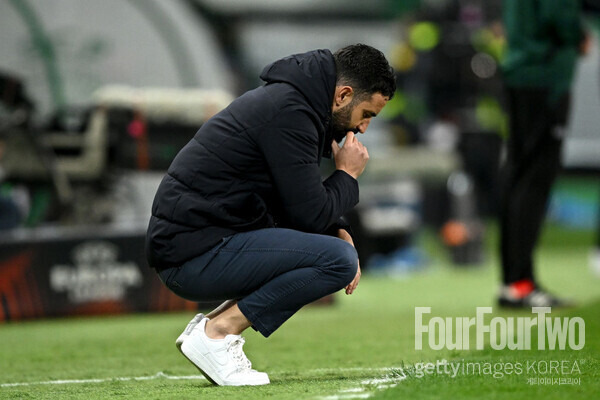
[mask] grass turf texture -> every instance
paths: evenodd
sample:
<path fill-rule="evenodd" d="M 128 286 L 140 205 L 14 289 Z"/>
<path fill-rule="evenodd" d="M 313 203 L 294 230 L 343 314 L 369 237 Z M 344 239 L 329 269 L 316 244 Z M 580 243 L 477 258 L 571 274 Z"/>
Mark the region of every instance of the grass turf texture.
<path fill-rule="evenodd" d="M 488 259 L 484 266 L 473 268 L 450 267 L 444 250 L 433 240 L 424 240 L 432 261 L 426 271 L 401 279 L 395 279 L 365 275 L 355 294 L 351 296 L 338 295 L 337 302 L 333 307 L 308 307 L 302 310 L 267 340 L 251 330 L 247 332 L 246 352 L 256 368 L 270 373 L 272 384 L 264 387 L 233 388 L 212 386 L 205 380 L 171 380 L 164 378 L 144 380 L 117 380 L 118 377 L 151 377 L 160 372 L 173 376 L 198 376 L 198 371 L 175 349 L 174 340 L 192 316 L 188 313 L 157 314 L 33 321 L 0 325 L 0 383 L 31 382 L 28 386 L 0 387 L 0 399 L 103 399 L 107 398 L 142 399 L 196 398 L 209 399 L 297 399 L 350 396 L 371 394 L 376 398 L 530 398 L 541 395 L 545 398 L 561 398 L 572 395 L 582 398 L 600 398 L 600 324 L 599 279 L 591 276 L 587 258 L 593 243 L 593 233 L 551 227 L 546 230 L 538 256 L 540 280 L 552 291 L 570 295 L 580 303 L 578 308 L 551 315 L 570 315 L 584 318 L 586 325 L 586 345 L 581 351 L 496 351 L 491 349 L 466 351 L 430 350 L 424 337 L 424 350 L 416 351 L 414 344 L 414 306 L 432 306 L 432 316 L 475 316 L 475 306 L 493 306 L 495 316 L 532 316 L 530 311 L 506 312 L 494 307 L 499 273 L 494 250 L 494 230 L 490 230 Z M 577 361 L 581 370 L 581 385 L 527 385 L 527 375 L 511 375 L 498 379 L 488 376 L 459 376 L 455 378 L 436 374 L 419 378 L 409 371 L 408 376 L 393 388 L 383 389 L 373 379 L 396 374 L 379 368 L 413 365 L 418 362 L 435 362 L 442 359 L 450 361 L 497 362 L 525 362 L 529 360 L 562 360 Z M 102 379 L 96 383 L 36 384 L 37 381 Z"/>

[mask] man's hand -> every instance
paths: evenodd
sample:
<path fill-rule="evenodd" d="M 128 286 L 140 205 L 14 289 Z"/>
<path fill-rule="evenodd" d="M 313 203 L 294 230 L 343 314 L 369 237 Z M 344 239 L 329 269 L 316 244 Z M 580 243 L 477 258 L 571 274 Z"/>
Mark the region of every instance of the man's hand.
<path fill-rule="evenodd" d="M 348 295 L 352 294 L 358 285 L 360 280 L 361 274 L 360 262 L 359 261 L 357 272 L 354 278 L 350 284 L 345 287 L 345 293 Z M 343 229 L 338 229 L 338 237 L 343 240 L 347 241 L 349 243 L 354 247 L 354 244 L 351 236 L 347 231 Z"/>
<path fill-rule="evenodd" d="M 593 44 L 593 40 L 591 35 L 587 32 L 585 32 L 584 36 L 579 46 L 579 54 L 582 56 L 586 56 L 590 54 Z"/>
<path fill-rule="evenodd" d="M 335 139 L 332 143 L 332 150 L 334 157 L 336 168 L 344 171 L 356 179 L 362 174 L 368 161 L 369 157 L 367 149 L 363 144 L 358 141 L 353 132 L 351 131 L 347 133 L 344 145 L 340 148 Z"/>
<path fill-rule="evenodd" d="M 359 263 L 356 275 L 352 282 L 345 288 L 345 292 L 347 295 L 351 295 L 357 287 L 361 277 L 361 272 L 360 263 Z"/>

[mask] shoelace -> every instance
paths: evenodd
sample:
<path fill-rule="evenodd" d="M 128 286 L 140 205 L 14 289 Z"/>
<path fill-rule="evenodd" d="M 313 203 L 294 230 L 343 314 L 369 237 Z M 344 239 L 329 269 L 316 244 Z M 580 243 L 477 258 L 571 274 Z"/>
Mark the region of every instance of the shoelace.
<path fill-rule="evenodd" d="M 231 342 L 228 347 L 228 351 L 231 354 L 234 361 L 237 365 L 239 371 L 247 370 L 251 370 L 252 365 L 249 359 L 248 359 L 243 351 L 243 346 L 245 342 L 245 339 L 240 337 L 241 338 L 237 338 Z"/>

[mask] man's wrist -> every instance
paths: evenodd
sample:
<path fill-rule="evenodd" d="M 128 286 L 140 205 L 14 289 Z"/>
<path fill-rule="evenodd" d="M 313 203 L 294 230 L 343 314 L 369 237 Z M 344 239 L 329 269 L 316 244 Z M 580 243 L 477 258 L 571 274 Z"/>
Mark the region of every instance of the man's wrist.
<path fill-rule="evenodd" d="M 350 235 L 348 231 L 342 228 L 339 228 L 337 237 L 349 243 L 353 246 L 354 246 L 353 240 L 351 235 Z"/>
<path fill-rule="evenodd" d="M 358 176 L 359 175 L 355 175 L 347 170 L 343 168 L 337 168 L 336 170 L 344 172 L 354 179 L 357 180 Z"/>

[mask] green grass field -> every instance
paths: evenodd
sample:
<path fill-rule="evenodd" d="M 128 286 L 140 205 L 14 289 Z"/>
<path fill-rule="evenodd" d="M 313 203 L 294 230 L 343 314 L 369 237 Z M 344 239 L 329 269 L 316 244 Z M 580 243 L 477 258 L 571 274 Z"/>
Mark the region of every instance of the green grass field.
<path fill-rule="evenodd" d="M 499 398 L 530 399 L 535 396 L 546 398 L 600 398 L 600 278 L 594 277 L 588 266 L 588 256 L 593 244 L 593 233 L 551 227 L 546 230 L 538 257 L 540 279 L 551 290 L 572 296 L 580 305 L 576 308 L 551 314 L 554 316 L 580 316 L 585 320 L 586 340 L 583 350 L 525 351 L 493 350 L 487 344 L 484 350 L 432 350 L 426 345 L 422 351 L 415 350 L 414 337 L 414 306 L 430 306 L 434 316 L 474 316 L 476 307 L 493 306 L 498 285 L 498 266 L 492 249 L 495 241 L 493 229 L 488 236 L 490 248 L 486 263 L 478 268 L 459 268 L 450 266 L 442 248 L 434 240 L 424 240 L 431 262 L 425 271 L 408 277 L 394 278 L 365 275 L 354 296 L 337 295 L 335 306 L 312 306 L 304 308 L 268 340 L 253 331 L 247 331 L 245 349 L 255 368 L 269 373 L 273 384 L 262 387 L 236 388 L 211 386 L 175 348 L 174 341 L 191 317 L 189 313 L 155 314 L 34 321 L 0 325 L 0 399 L 101 399 L 112 398 L 135 399 L 273 399 L 430 398 Z M 527 379 L 536 375 L 512 374 L 497 378 L 487 375 L 458 374 L 455 378 L 442 373 L 418 377 L 413 366 L 420 362 L 440 362 L 518 363 L 552 361 L 576 362 L 581 371 L 567 377 L 581 379 L 578 385 L 531 385 Z M 509 312 L 494 308 L 494 316 L 531 316 L 531 311 Z"/>

